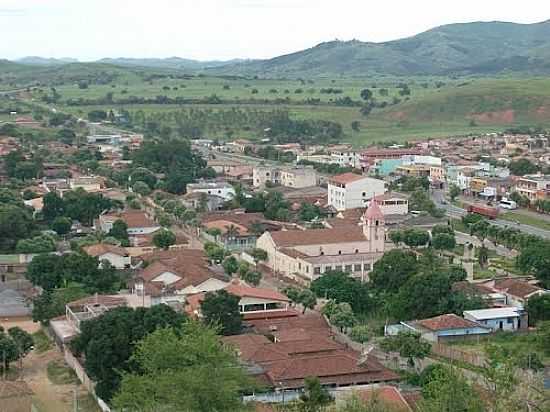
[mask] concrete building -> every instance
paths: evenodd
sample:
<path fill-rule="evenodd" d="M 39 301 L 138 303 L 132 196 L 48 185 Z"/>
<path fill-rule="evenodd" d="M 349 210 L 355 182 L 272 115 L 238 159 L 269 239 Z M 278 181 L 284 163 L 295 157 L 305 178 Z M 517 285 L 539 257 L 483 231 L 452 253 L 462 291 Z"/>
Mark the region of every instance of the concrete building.
<path fill-rule="evenodd" d="M 381 195 L 376 196 L 374 200 L 379 206 L 384 216 L 393 215 L 398 215 L 403 216 L 408 214 L 409 209 L 408 205 L 409 205 L 408 197 L 402 194 L 394 192 L 388 192 Z"/>
<path fill-rule="evenodd" d="M 344 174 L 333 176 L 328 179 L 328 205 L 332 206 L 338 211 L 357 208 L 366 207 L 371 199 L 375 196 L 381 195 L 385 193 L 385 181 L 365 176 L 352 173 L 344 173 Z"/>
<path fill-rule="evenodd" d="M 358 169 L 362 168 L 361 167 L 361 161 L 362 157 L 360 153 L 354 151 L 348 150 L 332 150 L 330 153 L 331 163 L 337 164 L 342 167 L 350 167 Z"/>
<path fill-rule="evenodd" d="M 292 168 L 285 168 L 281 170 L 280 175 L 280 181 L 282 186 L 296 188 L 298 189 L 317 185 L 317 175 L 315 170 L 311 167 L 296 167 Z"/>
<path fill-rule="evenodd" d="M 474 321 L 463 318 L 454 314 L 445 314 L 435 317 L 421 320 L 401 322 L 395 325 L 388 325 L 385 329 L 385 334 L 391 336 L 405 331 L 417 333 L 424 339 L 433 342 L 450 341 L 470 337 L 490 334 L 492 331 L 490 327 L 482 325 Z"/>
<path fill-rule="evenodd" d="M 253 170 L 253 187 L 265 187 L 267 183 L 274 185 L 281 185 L 286 187 L 299 188 L 311 187 L 317 185 L 317 175 L 315 170 L 311 167 L 298 166 L 285 168 L 265 166 L 256 166 Z"/>
<path fill-rule="evenodd" d="M 464 318 L 480 324 L 489 327 L 494 331 L 514 331 L 520 329 L 524 329 L 528 327 L 527 318 L 526 314 L 516 307 L 503 307 L 501 308 L 495 308 L 465 311 L 463 312 Z"/>
<path fill-rule="evenodd" d="M 204 193 L 208 195 L 215 195 L 220 197 L 227 201 L 231 200 L 235 195 L 235 191 L 232 185 L 226 182 L 201 182 L 197 183 L 193 183 L 187 184 L 187 193 Z"/>
<path fill-rule="evenodd" d="M 539 200 L 544 200 L 550 198 L 550 175 L 527 175 L 518 179 L 515 186 L 515 191 L 521 195 L 526 197 L 532 202 Z"/>
<path fill-rule="evenodd" d="M 326 272 L 331 270 L 344 271 L 359 279 L 366 281 L 374 263 L 383 255 L 385 244 L 385 233 L 384 216 L 377 203 L 373 201 L 364 214 L 359 225 L 338 227 L 329 229 L 295 230 L 264 233 L 257 241 L 257 247 L 263 249 L 267 252 L 268 258 L 265 264 L 273 271 L 293 279 L 307 283 L 317 278 Z"/>
<path fill-rule="evenodd" d="M 75 190 L 81 188 L 87 192 L 97 192 L 101 191 L 103 179 L 98 177 L 92 176 L 81 176 L 83 177 L 74 178 L 69 180 L 69 186 L 71 190 Z"/>
<path fill-rule="evenodd" d="M 129 236 L 148 234 L 154 233 L 162 227 L 155 222 L 143 211 L 126 211 L 121 213 L 111 214 L 104 214 L 99 216 L 96 226 L 97 227 L 104 232 L 107 233 L 111 230 L 113 225 L 116 220 L 123 220 L 127 225 L 127 231 Z"/>

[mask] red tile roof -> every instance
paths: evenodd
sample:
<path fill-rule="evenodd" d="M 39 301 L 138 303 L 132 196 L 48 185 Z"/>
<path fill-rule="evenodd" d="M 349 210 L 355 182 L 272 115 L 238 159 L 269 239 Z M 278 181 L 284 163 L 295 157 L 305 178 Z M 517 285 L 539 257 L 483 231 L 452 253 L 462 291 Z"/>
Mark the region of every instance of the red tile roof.
<path fill-rule="evenodd" d="M 417 321 L 420 325 L 428 329 L 433 331 L 437 331 L 453 329 L 459 329 L 477 327 L 483 327 L 477 323 L 463 318 L 455 314 L 445 314 L 431 318 Z"/>
<path fill-rule="evenodd" d="M 391 386 L 382 386 L 382 387 L 371 389 L 364 389 L 356 391 L 358 397 L 367 403 L 375 401 L 379 401 L 394 412 L 409 412 L 413 410 L 404 396 L 399 390 L 398 388 Z"/>
<path fill-rule="evenodd" d="M 270 289 L 262 288 L 251 287 L 237 281 L 238 282 L 231 282 L 225 289 L 227 292 L 242 298 L 245 297 L 249 297 L 261 299 L 280 301 L 285 302 L 290 302 L 289 298 L 285 295 L 275 290 Z"/>
<path fill-rule="evenodd" d="M 380 208 L 380 207 L 376 201 L 371 201 L 364 215 L 366 221 L 371 220 L 371 221 L 375 220 L 379 220 L 383 221 L 384 220 L 384 216 Z"/>
<path fill-rule="evenodd" d="M 311 245 L 332 244 L 344 242 L 351 242 L 366 241 L 365 237 L 361 227 L 357 226 L 354 227 L 348 226 L 328 229 L 295 230 L 272 232 L 271 236 L 276 245 L 280 247 L 287 247 L 303 245 Z"/>
<path fill-rule="evenodd" d="M 494 288 L 510 295 L 524 299 L 528 297 L 532 294 L 538 292 L 543 291 L 543 289 L 527 282 L 522 280 L 516 279 L 504 279 L 502 280 L 496 280 Z"/>

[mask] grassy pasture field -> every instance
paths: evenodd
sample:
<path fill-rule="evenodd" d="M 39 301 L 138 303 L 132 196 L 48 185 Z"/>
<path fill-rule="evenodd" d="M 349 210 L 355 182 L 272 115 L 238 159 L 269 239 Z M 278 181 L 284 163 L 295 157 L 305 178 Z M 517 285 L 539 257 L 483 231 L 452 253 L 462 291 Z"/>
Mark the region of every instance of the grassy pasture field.
<path fill-rule="evenodd" d="M 344 140 L 358 146 L 385 141 L 398 141 L 500 131 L 513 126 L 527 125 L 549 127 L 550 123 L 550 78 L 472 78 L 460 79 L 418 78 L 400 79 L 392 77 L 315 79 L 311 80 L 271 79 L 250 79 L 230 77 L 181 76 L 177 78 L 163 77 L 150 77 L 128 70 L 106 85 L 91 84 L 86 88 L 80 88 L 76 81 L 54 86 L 60 97 L 55 107 L 82 117 L 92 110 L 126 109 L 132 113 L 139 111 L 154 117 L 164 125 L 174 126 L 165 114 L 194 108 L 220 111 L 234 109 L 270 111 L 284 109 L 295 119 L 330 120 L 341 124 L 345 135 Z M 202 99 L 215 95 L 222 100 L 223 104 L 118 104 L 117 100 L 134 96 L 153 99 L 160 94 L 171 98 Z M 371 89 L 376 102 L 387 102 L 386 108 L 376 108 L 367 116 L 361 115 L 359 107 L 336 105 L 334 100 L 348 97 L 357 102 L 361 102 L 360 91 L 365 88 Z M 263 137 L 258 131 L 236 124 L 228 124 L 232 138 L 239 137 L 257 139 Z M 81 98 L 90 100 L 103 98 L 111 92 L 114 103 L 88 106 L 67 105 L 67 100 Z M 36 101 L 51 91 L 46 87 L 32 88 L 30 96 Z M 208 130 L 205 137 L 226 138 L 226 132 L 218 130 Z M 400 83 L 406 83 L 411 91 L 409 96 L 400 96 Z M 322 93 L 322 89 L 339 89 L 341 93 Z M 306 99 L 319 99 L 321 104 L 313 104 Z M 352 122 L 359 122 L 358 130 L 352 130 Z M 388 94 L 380 95 L 380 89 L 386 89 Z M 279 99 L 290 99 L 284 103 Z"/>

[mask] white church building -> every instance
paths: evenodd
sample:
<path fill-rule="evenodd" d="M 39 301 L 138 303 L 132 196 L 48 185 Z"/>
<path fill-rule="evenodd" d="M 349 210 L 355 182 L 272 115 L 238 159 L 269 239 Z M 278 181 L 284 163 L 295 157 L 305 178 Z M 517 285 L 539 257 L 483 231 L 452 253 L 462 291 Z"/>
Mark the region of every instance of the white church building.
<path fill-rule="evenodd" d="M 268 257 L 266 264 L 273 272 L 303 282 L 310 282 L 330 270 L 344 271 L 364 281 L 368 281 L 368 273 L 372 270 L 373 264 L 384 254 L 385 240 L 385 231 L 384 216 L 377 202 L 370 202 L 370 206 L 366 210 L 358 224 L 335 228 L 265 232 L 257 241 L 257 247 L 266 250 Z"/>

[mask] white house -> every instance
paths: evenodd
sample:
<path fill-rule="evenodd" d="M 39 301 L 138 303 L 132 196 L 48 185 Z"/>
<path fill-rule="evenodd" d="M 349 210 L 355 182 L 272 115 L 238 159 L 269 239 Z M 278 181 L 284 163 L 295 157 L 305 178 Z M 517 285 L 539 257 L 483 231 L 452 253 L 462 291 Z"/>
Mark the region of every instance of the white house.
<path fill-rule="evenodd" d="M 131 258 L 127 251 L 123 248 L 118 246 L 107 244 L 101 243 L 98 244 L 87 246 L 83 248 L 84 252 L 89 255 L 98 258 L 100 262 L 104 260 L 108 261 L 111 265 L 117 269 L 121 269 L 130 268 L 131 264 Z"/>
<path fill-rule="evenodd" d="M 344 210 L 356 208 L 366 207 L 369 201 L 374 197 L 385 193 L 385 182 L 382 180 L 356 174 L 352 173 L 344 173 L 344 174 L 333 176 L 328 179 L 328 204 L 332 206 L 337 210 Z"/>
<path fill-rule="evenodd" d="M 343 167 L 352 167 L 357 169 L 361 169 L 361 161 L 362 157 L 360 153 L 354 151 L 344 150 L 332 150 L 330 154 L 331 163 L 335 163 Z"/>
<path fill-rule="evenodd" d="M 396 335 L 400 332 L 408 331 L 418 333 L 424 339 L 432 342 L 451 341 L 457 339 L 462 339 L 466 337 L 490 334 L 492 332 L 491 328 L 461 317 L 455 314 L 445 314 L 431 318 L 413 321 L 400 322 L 399 324 L 389 325 L 385 327 L 385 335 Z"/>
<path fill-rule="evenodd" d="M 226 182 L 201 182 L 197 183 L 193 183 L 187 184 L 187 193 L 204 193 L 208 195 L 215 195 L 222 198 L 226 201 L 233 199 L 235 195 L 235 191 L 232 185 Z"/>
<path fill-rule="evenodd" d="M 399 215 L 403 216 L 408 214 L 409 209 L 408 204 L 408 197 L 402 194 L 393 192 L 388 192 L 381 195 L 376 196 L 374 200 L 380 207 L 384 216 L 393 215 Z"/>
<path fill-rule="evenodd" d="M 127 225 L 127 232 L 129 236 L 149 234 L 154 233 L 162 227 L 155 222 L 143 211 L 126 211 L 121 213 L 111 214 L 106 214 L 100 215 L 97 224 L 100 230 L 107 233 L 111 230 L 115 221 L 120 220 L 124 221 Z"/>
<path fill-rule="evenodd" d="M 253 317 L 261 318 L 262 316 L 275 315 L 279 312 L 285 312 L 289 310 L 290 299 L 285 295 L 277 291 L 270 289 L 252 287 L 239 280 L 233 280 L 223 288 L 227 292 L 240 298 L 239 303 L 239 312 L 243 315 L 245 319 Z M 192 316 L 201 317 L 200 305 L 204 299 L 206 293 L 200 293 L 186 297 L 186 311 Z"/>
<path fill-rule="evenodd" d="M 521 310 L 516 307 L 504 307 L 500 308 L 495 308 L 465 311 L 463 312 L 464 318 L 480 324 L 489 327 L 494 331 L 515 331 L 515 330 L 527 328 L 527 317 Z"/>
<path fill-rule="evenodd" d="M 314 280 L 326 272 L 333 270 L 347 272 L 359 279 L 366 281 L 374 263 L 383 255 L 385 244 L 385 232 L 384 217 L 378 205 L 373 201 L 358 224 L 326 229 L 295 230 L 272 232 L 266 232 L 258 239 L 256 246 L 266 251 L 268 256 L 265 264 L 273 271 L 302 282 L 308 282 Z"/>

